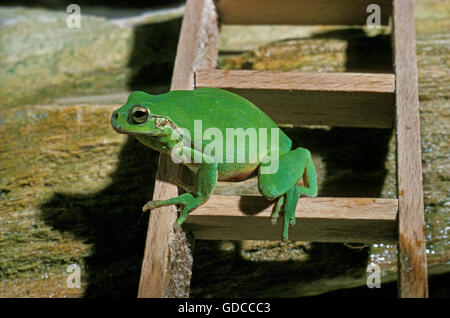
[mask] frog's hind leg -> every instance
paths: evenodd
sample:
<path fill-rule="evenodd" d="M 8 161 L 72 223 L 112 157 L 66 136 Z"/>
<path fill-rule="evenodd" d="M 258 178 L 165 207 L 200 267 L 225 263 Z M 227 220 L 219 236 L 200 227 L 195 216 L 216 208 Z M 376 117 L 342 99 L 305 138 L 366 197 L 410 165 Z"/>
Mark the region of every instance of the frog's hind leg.
<path fill-rule="evenodd" d="M 272 223 L 274 223 L 282 204 L 284 209 L 284 217 L 283 240 L 287 241 L 289 224 L 295 224 L 295 213 L 297 202 L 301 195 L 305 195 L 314 198 L 317 194 L 317 177 L 315 167 L 309 151 L 303 148 L 298 148 L 282 154 L 277 157 L 271 157 L 269 161 L 278 160 L 278 169 L 272 173 L 263 173 L 260 167 L 258 183 L 260 192 L 267 198 L 272 200 L 278 198 L 275 211 L 272 217 Z M 304 186 L 296 185 L 304 175 L 306 181 Z M 261 167 L 274 164 L 272 162 L 266 161 Z"/>

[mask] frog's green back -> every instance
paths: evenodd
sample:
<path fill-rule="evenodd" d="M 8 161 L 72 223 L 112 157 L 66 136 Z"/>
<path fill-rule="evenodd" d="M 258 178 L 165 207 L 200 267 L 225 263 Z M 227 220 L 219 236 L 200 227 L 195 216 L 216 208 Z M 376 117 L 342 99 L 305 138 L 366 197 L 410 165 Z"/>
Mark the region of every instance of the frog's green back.
<path fill-rule="evenodd" d="M 259 128 L 267 128 L 268 147 L 270 147 L 272 129 L 278 130 L 279 136 L 279 149 L 288 151 L 291 147 L 291 140 L 281 131 L 273 120 L 252 103 L 239 95 L 217 88 L 199 88 L 192 91 L 173 91 L 160 95 L 152 96 L 150 109 L 151 113 L 167 116 L 178 126 L 189 130 L 192 137 L 194 130 L 194 120 L 201 120 L 203 132 L 209 128 L 218 128 L 223 134 L 225 139 L 225 133 L 227 128 L 241 128 L 246 131 L 249 128 L 256 128 L 259 135 Z"/>

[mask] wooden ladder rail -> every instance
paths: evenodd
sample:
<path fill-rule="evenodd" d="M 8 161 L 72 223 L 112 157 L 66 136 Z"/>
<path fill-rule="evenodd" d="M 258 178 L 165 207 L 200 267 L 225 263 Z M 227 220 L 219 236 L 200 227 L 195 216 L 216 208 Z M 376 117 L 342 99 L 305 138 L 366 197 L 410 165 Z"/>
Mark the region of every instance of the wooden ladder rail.
<path fill-rule="evenodd" d="M 192 258 L 190 250 L 193 242 L 187 237 L 183 231 L 174 231 L 173 226 L 177 216 L 175 207 L 168 206 L 152 210 L 147 235 L 138 293 L 138 297 L 187 297 L 189 292 Z M 181 29 L 172 79 L 171 90 L 194 90 L 194 74 L 196 70 L 213 68 L 217 65 L 219 36 L 218 23 L 214 5 L 211 1 L 202 1 L 192 0 L 187 2 Z M 179 167 L 173 163 L 169 157 L 165 155 L 160 156 L 153 197 L 154 200 L 161 200 L 177 196 L 178 188 L 167 180 L 177 176 Z M 181 276 L 184 279 L 176 279 Z M 176 271 L 177 275 L 173 275 Z"/>
<path fill-rule="evenodd" d="M 301 124 L 323 124 L 343 126 L 388 128 L 395 125 L 397 131 L 398 199 L 354 198 L 301 198 L 297 208 L 297 224 L 290 230 L 290 238 L 295 240 L 343 242 L 399 242 L 399 297 L 427 297 L 427 281 L 421 173 L 419 121 L 417 86 L 417 71 L 415 65 L 415 45 L 412 0 L 381 0 L 382 12 L 393 13 L 393 38 L 395 74 L 359 74 L 345 73 L 319 74 L 286 72 L 224 71 L 214 69 L 217 61 L 219 32 L 215 7 L 211 0 L 200 1 L 188 0 L 181 32 L 171 89 L 192 89 L 196 87 L 219 87 L 233 91 L 251 100 L 278 122 Z M 190 243 L 183 231 L 173 231 L 172 225 L 176 218 L 175 208 L 164 207 L 153 211 L 150 219 L 138 297 L 182 297 L 188 295 L 192 259 L 189 248 Z M 272 205 L 259 197 L 223 196 L 214 195 L 207 203 L 191 213 L 183 227 L 197 239 L 279 239 L 280 229 L 268 225 Z M 224 22 L 264 23 L 264 12 L 273 12 L 271 23 L 287 22 L 297 24 L 296 15 L 305 12 L 305 6 L 312 12 L 322 12 L 320 8 L 333 2 L 325 0 L 315 2 L 279 0 L 277 10 L 270 10 L 271 1 L 261 0 L 253 14 L 243 16 L 244 9 L 256 4 L 253 0 L 222 0 L 216 5 L 220 16 Z M 161 156 L 153 199 L 160 199 L 177 196 L 177 187 L 166 181 L 177 174 L 177 168 L 166 156 Z M 338 6 L 333 14 L 318 15 L 305 22 L 344 24 L 351 22 L 361 24 L 361 16 L 365 16 L 361 9 L 345 10 Z M 273 96 L 278 98 L 274 108 Z M 184 281 L 173 277 L 184 277 Z"/>
<path fill-rule="evenodd" d="M 393 0 L 393 34 L 392 39 L 394 54 L 394 63 L 396 78 L 396 92 L 395 96 L 396 110 L 396 124 L 397 174 L 397 183 L 399 203 L 398 230 L 398 270 L 399 296 L 406 298 L 428 297 L 428 284 L 425 231 L 423 193 L 420 133 L 420 123 L 418 89 L 414 13 L 414 5 L 413 0 Z"/>

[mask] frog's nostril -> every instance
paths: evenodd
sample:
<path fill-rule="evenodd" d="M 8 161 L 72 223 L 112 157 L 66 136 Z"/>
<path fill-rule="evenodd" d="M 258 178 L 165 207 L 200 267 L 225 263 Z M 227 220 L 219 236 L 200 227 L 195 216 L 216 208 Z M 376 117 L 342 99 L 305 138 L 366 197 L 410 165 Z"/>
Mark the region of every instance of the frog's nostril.
<path fill-rule="evenodd" d="M 119 116 L 119 112 L 118 114 L 117 112 L 113 114 L 113 118 L 116 120 L 118 120 Z"/>

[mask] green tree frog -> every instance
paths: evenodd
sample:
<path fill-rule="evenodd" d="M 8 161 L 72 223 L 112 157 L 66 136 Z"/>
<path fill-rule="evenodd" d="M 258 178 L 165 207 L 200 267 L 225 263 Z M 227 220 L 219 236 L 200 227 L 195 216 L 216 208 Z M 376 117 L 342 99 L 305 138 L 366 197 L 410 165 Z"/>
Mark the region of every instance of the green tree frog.
<path fill-rule="evenodd" d="M 249 101 L 238 95 L 228 91 L 216 88 L 199 88 L 189 91 L 172 91 L 158 95 L 152 95 L 139 91 L 131 93 L 126 103 L 112 114 L 111 125 L 119 133 L 133 135 L 144 145 L 162 153 L 168 154 L 177 163 L 183 164 L 196 173 L 196 180 L 194 190 L 166 200 L 150 201 L 144 205 L 143 211 L 169 205 L 180 205 L 184 208 L 173 226 L 180 227 L 187 217 L 189 212 L 206 202 L 213 193 L 217 181 L 240 181 L 257 174 L 259 191 L 267 200 L 276 200 L 275 208 L 272 217 L 272 223 L 276 223 L 280 209 L 284 210 L 283 240 L 288 240 L 289 224 L 295 224 L 295 210 L 300 195 L 315 197 L 318 192 L 316 170 L 309 151 L 300 147 L 292 150 L 292 141 L 275 123 L 271 118 Z M 303 177 L 304 185 L 297 184 Z"/>

